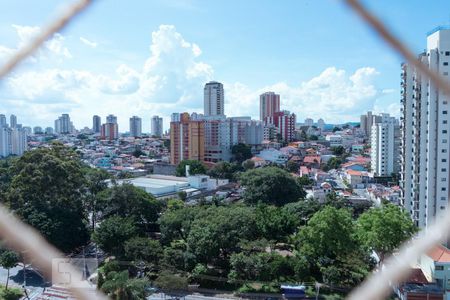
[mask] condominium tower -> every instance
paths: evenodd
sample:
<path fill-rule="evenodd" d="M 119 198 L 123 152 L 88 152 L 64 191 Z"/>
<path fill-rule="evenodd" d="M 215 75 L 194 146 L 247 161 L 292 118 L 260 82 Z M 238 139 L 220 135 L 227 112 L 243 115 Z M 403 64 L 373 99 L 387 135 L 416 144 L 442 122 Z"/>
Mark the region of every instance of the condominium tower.
<path fill-rule="evenodd" d="M 401 173 L 402 203 L 411 216 L 415 224 L 421 228 L 427 227 L 434 218 L 447 210 L 449 205 L 450 179 L 449 173 L 450 169 L 450 112 L 450 96 L 437 88 L 435 84 L 421 74 L 412 64 L 403 64 L 401 78 Z M 427 35 L 427 51 L 418 55 L 418 60 L 433 71 L 448 79 L 450 70 L 450 29 L 438 28 Z"/>
<path fill-rule="evenodd" d="M 205 84 L 204 91 L 204 116 L 224 116 L 224 93 L 223 84 L 218 82 L 212 81 Z"/>

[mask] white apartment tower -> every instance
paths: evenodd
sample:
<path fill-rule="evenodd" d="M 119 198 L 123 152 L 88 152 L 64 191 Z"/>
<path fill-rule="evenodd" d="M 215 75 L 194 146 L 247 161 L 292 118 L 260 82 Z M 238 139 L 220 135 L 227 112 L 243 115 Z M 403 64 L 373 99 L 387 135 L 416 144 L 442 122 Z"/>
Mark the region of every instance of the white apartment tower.
<path fill-rule="evenodd" d="M 378 122 L 372 124 L 371 137 L 371 164 L 372 172 L 377 176 L 391 176 L 392 173 L 399 173 L 399 125 L 398 120 L 394 117 L 390 117 L 389 114 L 380 114 Z"/>
<path fill-rule="evenodd" d="M 449 183 L 450 159 L 450 96 L 437 89 L 434 83 L 422 75 L 411 64 L 402 64 L 401 93 L 401 174 L 402 200 L 404 207 L 410 214 L 415 224 L 421 228 L 426 228 L 435 217 L 448 209 L 450 187 Z M 450 66 L 450 30 L 439 28 L 427 34 L 427 51 L 419 55 L 418 59 L 433 71 L 438 73 L 445 78 L 449 78 Z"/>
<path fill-rule="evenodd" d="M 129 121 L 130 127 L 130 135 L 134 137 L 141 137 L 142 135 L 142 119 L 137 116 L 132 116 Z"/>
<path fill-rule="evenodd" d="M 163 134 L 163 118 L 156 115 L 152 117 L 151 122 L 151 134 L 152 136 L 161 137 Z"/>
<path fill-rule="evenodd" d="M 224 116 L 224 94 L 223 83 L 212 81 L 205 84 L 204 91 L 204 116 Z"/>

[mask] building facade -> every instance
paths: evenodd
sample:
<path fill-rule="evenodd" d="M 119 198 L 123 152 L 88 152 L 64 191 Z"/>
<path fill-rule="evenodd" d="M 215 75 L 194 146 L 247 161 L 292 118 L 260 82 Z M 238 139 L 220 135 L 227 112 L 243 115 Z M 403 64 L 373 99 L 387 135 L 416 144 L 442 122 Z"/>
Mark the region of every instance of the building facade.
<path fill-rule="evenodd" d="M 73 132 L 74 130 L 72 122 L 71 122 L 69 114 L 63 114 L 56 120 L 55 121 L 55 132 L 59 134 L 69 134 Z"/>
<path fill-rule="evenodd" d="M 433 219 L 448 209 L 449 198 L 450 146 L 450 96 L 437 89 L 433 82 L 423 76 L 411 64 L 403 64 L 401 78 L 401 167 L 400 182 L 402 190 L 402 204 L 411 216 L 415 224 L 421 228 L 427 227 Z M 427 37 L 427 50 L 418 56 L 419 60 L 433 71 L 447 78 L 450 71 L 449 65 L 450 61 L 450 29 L 439 29 L 430 33 Z"/>
<path fill-rule="evenodd" d="M 275 115 L 273 114 L 280 111 L 280 95 L 273 92 L 266 92 L 260 95 L 260 120 L 263 121 L 268 117 Z"/>
<path fill-rule="evenodd" d="M 269 127 L 272 125 L 277 128 L 277 139 L 281 139 L 285 142 L 289 142 L 293 141 L 295 137 L 295 133 L 296 115 L 285 110 L 286 111 L 275 112 L 272 116 L 266 117 L 265 121 L 265 125 Z"/>
<path fill-rule="evenodd" d="M 140 117 L 134 116 L 130 118 L 129 123 L 130 129 L 129 127 L 130 134 L 131 136 L 136 137 L 141 137 L 142 135 L 142 120 Z"/>
<path fill-rule="evenodd" d="M 224 116 L 224 93 L 223 84 L 218 82 L 212 81 L 205 84 L 204 91 L 204 116 Z"/>
<path fill-rule="evenodd" d="M 391 176 L 394 172 L 396 175 L 399 171 L 399 151 L 400 133 L 398 120 L 394 117 L 390 117 L 389 114 L 380 114 L 379 118 L 379 122 L 373 123 L 371 134 L 371 165 L 372 171 L 375 176 Z"/>
<path fill-rule="evenodd" d="M 204 121 L 198 120 L 191 120 L 189 113 L 174 113 L 171 120 L 170 127 L 171 152 L 170 157 L 171 164 L 177 165 L 183 160 L 189 159 L 203 161 L 205 157 L 205 126 Z"/>
<path fill-rule="evenodd" d="M 97 134 L 101 132 L 101 117 L 97 115 L 94 115 L 93 118 L 93 125 L 92 129 L 95 135 L 96 134 Z"/>
<path fill-rule="evenodd" d="M 151 122 L 151 135 L 154 136 L 158 137 L 162 137 L 163 133 L 163 118 L 156 115 L 152 117 Z"/>

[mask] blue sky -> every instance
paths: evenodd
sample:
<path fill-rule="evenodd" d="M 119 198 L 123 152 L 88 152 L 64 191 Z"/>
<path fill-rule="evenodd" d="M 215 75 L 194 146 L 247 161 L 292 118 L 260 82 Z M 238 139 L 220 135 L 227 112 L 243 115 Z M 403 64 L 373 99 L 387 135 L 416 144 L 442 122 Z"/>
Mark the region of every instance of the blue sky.
<path fill-rule="evenodd" d="M 358 116 L 366 110 L 385 111 L 398 115 L 400 64 L 402 60 L 380 41 L 369 28 L 339 0 L 293 0 L 279 1 L 257 0 L 235 1 L 192 1 L 165 0 L 133 1 L 99 0 L 65 30 L 55 37 L 42 49 L 0 84 L 0 113 L 17 114 L 21 122 L 27 125 L 51 126 L 55 118 L 62 113 L 70 113 L 76 127 L 91 126 L 91 116 L 96 113 L 103 117 L 110 113 L 118 115 L 122 131 L 127 131 L 129 117 L 134 114 L 144 118 L 144 131 L 149 130 L 150 117 L 155 114 L 163 115 L 166 126 L 171 112 L 202 110 L 202 87 L 207 80 L 216 80 L 225 83 L 226 103 L 225 111 L 229 116 L 244 115 L 258 116 L 258 96 L 262 91 L 272 90 L 281 94 L 282 107 L 296 113 L 300 122 L 306 117 L 323 118 L 328 122 L 333 123 L 358 120 Z M 396 34 L 418 54 L 426 46 L 426 32 L 437 26 L 450 24 L 450 2 L 446 1 L 396 1 L 363 1 L 392 28 Z M 45 24 L 54 17 L 65 2 L 50 0 L 32 1 L 17 0 L 9 2 L 3 1 L 0 11 L 0 62 L 5 61 L 10 53 L 25 43 Z"/>

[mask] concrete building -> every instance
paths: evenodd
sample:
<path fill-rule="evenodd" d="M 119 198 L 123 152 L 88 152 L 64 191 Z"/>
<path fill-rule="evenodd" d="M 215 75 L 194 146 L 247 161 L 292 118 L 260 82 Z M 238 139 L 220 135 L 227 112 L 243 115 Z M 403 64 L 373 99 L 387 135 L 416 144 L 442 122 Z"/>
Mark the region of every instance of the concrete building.
<path fill-rule="evenodd" d="M 118 128 L 118 124 L 116 123 L 104 123 L 106 124 L 102 124 L 101 131 L 101 135 L 100 133 L 101 138 L 107 140 L 111 140 L 109 141 L 115 140 L 119 138 Z"/>
<path fill-rule="evenodd" d="M 56 120 L 55 121 L 55 132 L 59 134 L 68 134 L 72 133 L 74 129 L 73 126 L 72 122 L 71 122 L 69 114 L 63 114 Z"/>
<path fill-rule="evenodd" d="M 328 134 L 330 135 L 326 135 L 325 140 L 329 142 L 330 143 L 330 147 L 338 147 L 343 145 L 343 139 L 341 135 L 333 134 Z"/>
<path fill-rule="evenodd" d="M 380 114 L 380 121 L 372 124 L 371 143 L 371 165 L 372 173 L 376 176 L 391 176 L 392 173 L 399 173 L 399 155 L 400 133 L 398 120 L 394 117 L 390 117 L 389 114 Z"/>
<path fill-rule="evenodd" d="M 450 156 L 450 96 L 445 94 L 434 85 L 429 79 L 424 77 L 410 64 L 402 64 L 401 87 L 401 170 L 400 183 L 402 190 L 402 204 L 411 216 L 415 224 L 421 228 L 426 228 L 434 218 L 440 215 L 448 209 L 449 202 L 450 180 Z M 429 33 L 427 37 L 427 47 L 426 52 L 419 54 L 418 59 L 433 71 L 438 73 L 445 77 L 449 77 L 450 67 L 450 29 L 439 28 Z"/>
<path fill-rule="evenodd" d="M 3 127 L 9 126 L 8 125 L 6 120 L 6 116 L 4 114 L 0 114 L 0 128 Z"/>
<path fill-rule="evenodd" d="M 99 134 L 101 131 L 101 117 L 97 115 L 94 115 L 93 118 L 93 125 L 92 129 L 94 133 L 95 134 Z"/>
<path fill-rule="evenodd" d="M 11 133 L 10 142 L 10 154 L 19 156 L 24 154 L 23 153 L 28 149 L 27 140 L 27 135 L 25 131 L 21 128 L 17 126 L 15 128 L 11 128 L 10 135 Z M 42 133 L 42 128 L 41 131 Z"/>
<path fill-rule="evenodd" d="M 52 127 L 46 127 L 45 130 L 45 134 L 50 135 L 51 135 L 55 132 L 54 131 Z"/>
<path fill-rule="evenodd" d="M 320 119 L 319 118 L 317 122 L 317 126 L 320 130 L 324 130 L 325 126 L 325 121 L 321 118 Z"/>
<path fill-rule="evenodd" d="M 204 160 L 208 162 L 230 161 L 232 157 L 231 148 L 234 145 L 238 143 L 238 122 L 224 117 L 218 118 L 209 118 L 205 117 L 204 125 L 205 129 L 205 155 Z"/>
<path fill-rule="evenodd" d="M 15 128 L 17 125 L 17 117 L 15 115 L 11 114 L 10 119 L 10 126 L 11 128 Z"/>
<path fill-rule="evenodd" d="M 130 134 L 131 136 L 136 137 L 141 137 L 142 135 L 142 119 L 137 116 L 134 116 L 130 118 L 129 123 L 130 129 L 129 127 Z"/>
<path fill-rule="evenodd" d="M 280 111 L 280 95 L 273 92 L 266 92 L 260 95 L 260 120 L 263 121 L 268 117 L 275 115 L 273 114 Z"/>
<path fill-rule="evenodd" d="M 204 91 L 204 116 L 224 116 L 224 93 L 223 84 L 215 81 L 210 82 L 205 84 Z"/>
<path fill-rule="evenodd" d="M 365 135 L 370 141 L 372 130 L 372 126 L 375 122 L 376 123 L 380 122 L 380 116 L 372 115 L 374 114 L 370 111 L 368 111 L 365 115 L 361 115 L 360 118 L 360 128 Z"/>
<path fill-rule="evenodd" d="M 106 119 L 106 123 L 113 123 L 117 124 L 117 117 L 114 115 L 111 114 L 107 116 Z"/>
<path fill-rule="evenodd" d="M 285 111 L 276 112 L 271 116 L 266 117 L 265 121 L 265 125 L 270 127 L 270 125 L 274 125 L 277 129 L 277 134 L 282 140 L 286 142 L 290 142 L 294 140 L 295 134 L 296 115 L 293 112 L 292 115 L 289 111 L 283 110 Z"/>
<path fill-rule="evenodd" d="M 173 113 L 170 125 L 170 138 L 171 142 L 170 161 L 173 164 L 177 164 L 184 160 L 190 159 L 203 161 L 205 157 L 205 125 L 204 121 L 198 120 L 191 120 L 191 119 L 188 113 Z"/>
<path fill-rule="evenodd" d="M 5 126 L 4 127 L 0 127 L 0 157 L 8 157 L 10 154 L 10 138 L 11 140 L 10 128 L 9 128 Z"/>
<path fill-rule="evenodd" d="M 158 137 L 162 137 L 163 133 L 163 118 L 156 115 L 152 117 L 151 122 L 151 135 L 154 136 Z"/>
<path fill-rule="evenodd" d="M 314 124 L 314 120 L 310 118 L 306 118 L 304 122 L 304 125 L 307 126 L 313 126 Z"/>
<path fill-rule="evenodd" d="M 33 133 L 36 135 L 39 134 L 43 134 L 44 132 L 42 128 L 43 127 L 37 126 L 36 125 L 33 129 Z"/>

